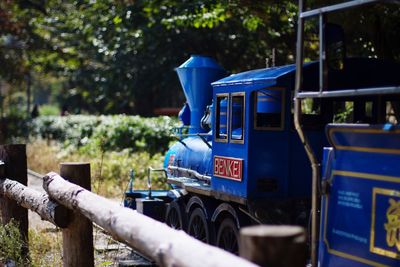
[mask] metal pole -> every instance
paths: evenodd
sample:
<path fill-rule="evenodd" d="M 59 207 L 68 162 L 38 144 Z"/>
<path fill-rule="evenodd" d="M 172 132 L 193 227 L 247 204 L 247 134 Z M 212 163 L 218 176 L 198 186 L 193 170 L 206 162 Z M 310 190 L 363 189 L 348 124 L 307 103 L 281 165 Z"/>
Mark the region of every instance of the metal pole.
<path fill-rule="evenodd" d="M 298 134 L 304 147 L 311 164 L 312 172 L 312 209 L 311 214 L 312 218 L 311 229 L 311 261 L 313 267 L 317 266 L 318 260 L 318 248 L 319 226 L 319 186 L 320 166 L 318 161 L 301 126 L 301 99 L 297 97 L 302 86 L 303 59 L 304 37 L 304 19 L 300 16 L 304 9 L 303 0 L 299 0 L 299 10 L 298 25 L 297 36 L 296 59 L 295 95 L 294 120 L 295 127 Z"/>
<path fill-rule="evenodd" d="M 302 76 L 303 68 L 302 70 L 303 60 L 303 52 L 304 46 L 303 42 L 304 21 L 305 20 L 300 17 L 301 12 L 303 12 L 303 0 L 299 0 L 299 12 L 297 33 L 296 54 L 296 66 L 295 87 L 295 97 L 300 92 L 300 88 L 302 83 Z"/>
<path fill-rule="evenodd" d="M 320 13 L 319 18 L 319 92 L 322 93 L 325 88 L 325 60 L 326 56 L 325 45 L 325 36 L 324 29 L 325 19 L 325 15 L 322 13 Z"/>

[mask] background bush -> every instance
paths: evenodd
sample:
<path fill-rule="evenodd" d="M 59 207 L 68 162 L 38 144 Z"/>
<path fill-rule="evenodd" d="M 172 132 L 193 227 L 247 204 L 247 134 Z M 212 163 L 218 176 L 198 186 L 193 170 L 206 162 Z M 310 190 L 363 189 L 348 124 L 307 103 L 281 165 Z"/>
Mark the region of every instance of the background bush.
<path fill-rule="evenodd" d="M 93 191 L 104 196 L 121 198 L 129 180 L 129 172 L 131 168 L 135 171 L 135 189 L 146 189 L 147 168 L 151 166 L 157 168 L 162 167 L 163 159 L 163 154 L 168 148 L 171 141 L 171 128 L 177 124 L 177 120 L 169 117 L 144 118 L 137 116 L 116 115 L 108 116 L 68 115 L 70 116 L 41 116 L 33 120 L 30 124 L 30 133 L 31 139 L 28 143 L 28 167 L 33 170 L 42 174 L 52 171 L 58 172 L 60 162 L 90 162 L 92 170 L 92 187 Z M 153 189 L 163 189 L 167 188 L 164 177 L 160 176 L 153 179 Z"/>
<path fill-rule="evenodd" d="M 40 137 L 44 139 L 57 141 L 63 144 L 65 149 L 79 149 L 82 151 L 99 148 L 103 151 L 121 151 L 127 148 L 130 152 L 145 151 L 154 154 L 161 152 L 165 152 L 169 143 L 172 139 L 170 130 L 174 124 L 177 124 L 177 120 L 166 116 L 151 118 L 144 118 L 137 116 L 118 115 L 106 116 L 76 115 L 70 115 L 68 116 L 41 116 L 33 120 L 30 129 L 30 135 L 34 137 Z"/>

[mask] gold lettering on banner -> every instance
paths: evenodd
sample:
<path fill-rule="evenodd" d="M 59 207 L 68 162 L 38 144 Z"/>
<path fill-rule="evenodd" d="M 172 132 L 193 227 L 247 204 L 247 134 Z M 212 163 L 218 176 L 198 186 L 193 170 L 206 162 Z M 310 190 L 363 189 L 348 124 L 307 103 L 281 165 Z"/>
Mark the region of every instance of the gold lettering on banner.
<path fill-rule="evenodd" d="M 398 252 L 399 250 L 400 252 L 400 201 L 396 201 L 393 199 L 389 199 L 389 203 L 390 205 L 386 212 L 387 220 L 388 222 L 384 224 L 384 227 L 387 233 L 386 237 L 386 241 L 388 246 L 391 247 L 395 246 Z"/>

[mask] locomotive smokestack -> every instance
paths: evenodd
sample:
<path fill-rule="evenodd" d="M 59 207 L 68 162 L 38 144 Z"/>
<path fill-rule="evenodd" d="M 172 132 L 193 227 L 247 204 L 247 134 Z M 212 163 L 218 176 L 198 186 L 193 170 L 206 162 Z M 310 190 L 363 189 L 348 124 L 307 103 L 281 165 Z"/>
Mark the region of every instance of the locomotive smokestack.
<path fill-rule="evenodd" d="M 212 88 L 211 83 L 227 75 L 225 71 L 213 58 L 195 55 L 192 55 L 189 59 L 176 69 L 177 73 L 185 95 L 191 111 L 189 133 L 195 133 L 204 132 L 200 125 L 201 118 L 204 114 L 205 109 L 207 105 L 211 104 L 212 98 Z"/>

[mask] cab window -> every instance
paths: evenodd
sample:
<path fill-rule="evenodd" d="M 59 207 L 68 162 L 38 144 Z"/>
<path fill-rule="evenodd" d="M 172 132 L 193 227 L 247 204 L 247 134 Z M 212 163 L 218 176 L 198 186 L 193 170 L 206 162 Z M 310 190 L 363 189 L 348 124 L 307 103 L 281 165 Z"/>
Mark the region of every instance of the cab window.
<path fill-rule="evenodd" d="M 244 93 L 240 92 L 242 93 L 232 93 L 231 98 L 231 122 L 230 137 L 231 143 L 243 143 L 244 141 L 244 126 L 245 104 L 245 97 Z"/>
<path fill-rule="evenodd" d="M 227 132 L 228 134 L 228 109 L 229 105 L 228 94 L 217 94 L 216 98 L 215 119 L 216 117 L 215 132 L 215 137 L 216 141 L 228 142 L 227 141 L 228 137 Z"/>
<path fill-rule="evenodd" d="M 269 88 L 255 92 L 255 129 L 268 130 L 282 130 L 284 125 L 283 126 L 284 116 L 284 90 L 280 88 Z"/>

